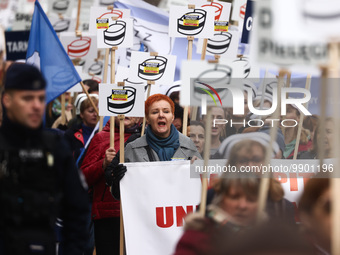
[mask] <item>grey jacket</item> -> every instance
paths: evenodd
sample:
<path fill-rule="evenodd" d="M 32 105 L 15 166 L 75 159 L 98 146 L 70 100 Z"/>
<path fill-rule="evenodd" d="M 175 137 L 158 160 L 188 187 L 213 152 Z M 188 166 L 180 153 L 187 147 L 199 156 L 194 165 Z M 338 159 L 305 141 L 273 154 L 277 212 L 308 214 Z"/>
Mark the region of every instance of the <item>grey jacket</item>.
<path fill-rule="evenodd" d="M 125 150 L 125 162 L 150 162 L 147 152 L 146 147 L 147 149 L 148 144 L 146 140 L 146 136 L 145 135 L 126 145 Z M 175 160 L 186 160 L 191 159 L 194 155 L 201 159 L 201 155 L 197 151 L 196 147 L 189 137 L 187 137 L 180 133 L 179 134 L 179 141 L 180 145 L 172 158 Z M 160 160 L 156 152 L 150 148 L 156 162 Z"/>

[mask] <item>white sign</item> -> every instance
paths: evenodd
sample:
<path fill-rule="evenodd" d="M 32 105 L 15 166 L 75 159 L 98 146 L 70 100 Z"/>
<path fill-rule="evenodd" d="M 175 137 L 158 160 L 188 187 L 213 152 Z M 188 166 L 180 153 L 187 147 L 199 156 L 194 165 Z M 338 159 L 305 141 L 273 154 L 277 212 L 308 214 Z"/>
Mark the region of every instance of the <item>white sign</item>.
<path fill-rule="evenodd" d="M 230 17 L 231 5 L 231 3 L 219 1 L 210 1 L 212 2 L 201 0 L 190 0 L 189 3 L 195 5 L 195 8 L 201 7 L 205 7 L 210 8 L 214 11 L 215 16 L 214 20 L 227 21 L 229 21 Z"/>
<path fill-rule="evenodd" d="M 139 52 L 133 51 L 132 54 L 130 66 L 130 70 L 129 79 L 132 81 L 155 81 L 156 84 L 166 83 L 168 84 L 173 82 L 174 78 L 176 63 L 176 56 L 170 55 L 164 55 L 152 56 L 148 53 Z"/>
<path fill-rule="evenodd" d="M 66 17 L 61 18 L 54 14 L 50 14 L 52 15 L 49 15 L 49 19 L 53 28 L 57 34 L 58 34 L 62 32 L 72 32 L 74 33 L 76 25 L 76 21 L 73 19 Z"/>
<path fill-rule="evenodd" d="M 99 22 L 103 22 L 104 25 L 100 26 L 97 30 L 97 44 L 98 48 L 110 48 L 115 47 L 124 48 L 128 48 L 133 46 L 133 26 L 132 19 L 128 18 L 129 19 L 119 19 L 115 20 L 109 19 L 103 19 Z"/>
<path fill-rule="evenodd" d="M 74 0 L 50 0 L 48 6 L 48 12 L 49 14 L 53 13 L 58 14 L 62 14 L 66 16 L 67 17 L 71 17 L 72 12 L 74 5 Z"/>
<path fill-rule="evenodd" d="M 130 10 L 128 9 L 113 9 L 111 10 L 104 7 L 94 7 L 92 6 L 90 11 L 89 30 L 90 33 L 95 34 L 97 33 L 97 27 L 99 23 L 98 22 L 103 19 L 110 19 L 115 18 L 120 19 L 125 18 L 130 18 Z"/>
<path fill-rule="evenodd" d="M 92 79 L 95 80 L 99 83 L 101 82 L 97 80 L 94 78 L 96 77 L 91 76 L 86 73 L 83 72 L 83 67 L 81 66 L 75 66 L 75 68 L 82 80 L 83 81 L 88 79 Z M 82 85 L 81 87 L 80 83 L 77 83 L 77 84 L 68 90 L 68 92 L 83 92 Z"/>
<path fill-rule="evenodd" d="M 223 58 L 230 59 L 235 59 L 237 55 L 239 39 L 239 33 L 236 31 L 228 30 L 228 32 L 214 32 L 214 36 L 208 39 L 206 54 L 207 55 L 220 55 L 222 59 Z M 201 53 L 202 51 L 203 43 L 203 39 L 199 39 L 198 41 L 197 48 L 197 53 Z"/>
<path fill-rule="evenodd" d="M 104 66 L 104 64 L 102 60 L 92 59 L 90 59 L 86 61 L 84 67 L 84 72 L 91 77 L 92 77 L 91 79 L 95 80 L 99 83 L 103 82 L 102 81 Z M 110 71 L 108 71 L 108 74 L 110 74 Z M 107 69 L 110 70 L 110 68 Z M 108 80 L 109 82 L 109 77 Z"/>
<path fill-rule="evenodd" d="M 99 84 L 99 116 L 116 116 L 122 114 L 126 116 L 133 117 L 144 117 L 144 94 L 143 87 L 137 86 L 128 85 L 122 86 L 118 86 L 115 84 Z"/>
<path fill-rule="evenodd" d="M 134 81 L 130 79 L 129 78 L 130 70 L 131 69 L 123 66 L 118 65 L 120 66 L 117 67 L 116 77 L 116 81 L 124 81 L 126 86 L 132 85 L 133 86 L 139 86 L 143 87 L 146 101 L 147 97 L 148 86 L 146 81 Z M 161 93 L 160 92 L 160 88 L 159 85 L 150 85 L 150 95 L 157 94 Z"/>
<path fill-rule="evenodd" d="M 12 27 L 12 31 L 29 30 L 30 30 L 32 19 L 32 14 L 25 13 L 21 13 L 17 12 L 15 15 L 15 19 L 14 23 Z"/>
<path fill-rule="evenodd" d="M 187 96 L 181 98 L 180 104 L 183 106 L 204 106 L 204 96 L 208 104 L 225 107 L 233 107 L 233 98 L 244 101 L 243 91 L 247 86 L 251 92 L 257 87 L 251 83 L 258 81 L 259 73 L 258 67 L 254 65 L 252 69 L 250 61 L 246 58 L 239 58 L 231 60 L 220 59 L 218 63 L 208 63 L 207 61 L 195 60 L 188 60 L 182 61 L 181 76 L 182 84 L 181 89 L 181 93 Z M 235 87 L 235 91 L 231 92 L 232 87 Z M 254 79 L 248 79 L 254 77 Z"/>
<path fill-rule="evenodd" d="M 92 35 L 88 33 L 82 33 L 82 37 L 77 37 L 74 32 L 64 32 L 60 34 L 60 40 L 66 52 L 70 58 L 71 59 L 80 59 L 84 61 L 89 60 L 95 59 L 97 56 L 97 45 L 96 36 Z"/>
<path fill-rule="evenodd" d="M 257 56 L 257 61 L 260 63 L 267 63 L 289 69 L 292 65 L 315 66 L 326 63 L 328 54 L 327 44 L 322 42 L 312 42 L 308 41 L 292 42 L 288 40 L 276 40 L 273 36 L 273 23 L 274 15 L 270 6 L 270 0 L 265 0 L 261 1 L 254 3 L 255 8 L 253 32 L 251 34 L 251 49 Z M 295 71 L 297 71 L 295 67 Z"/>
<path fill-rule="evenodd" d="M 242 22 L 242 25 L 244 20 L 245 15 L 246 7 L 247 0 L 234 0 L 233 3 L 233 8 L 231 18 L 231 20 L 238 21 L 239 23 Z"/>
<path fill-rule="evenodd" d="M 147 254 L 151 255 L 168 254 L 173 254 L 177 243 L 183 233 L 184 218 L 186 214 L 191 212 L 196 211 L 196 206 L 200 203 L 201 189 L 201 182 L 199 178 L 190 178 L 190 161 L 173 161 L 171 162 L 158 162 L 130 163 L 126 164 L 127 168 L 126 174 L 120 183 L 125 235 L 127 255 L 132 255 Z"/>
<path fill-rule="evenodd" d="M 273 15 L 273 30 L 274 38 L 278 40 L 285 40 L 289 42 L 299 42 L 308 40 L 311 41 L 318 41 L 322 40 L 327 41 L 333 37 L 339 37 L 340 17 L 340 6 L 338 0 L 325 0 L 321 1 L 313 0 L 290 0 L 284 1 L 276 0 L 272 0 L 271 8 Z M 287 13 L 289 13 L 289 19 L 287 19 Z"/>
<path fill-rule="evenodd" d="M 170 10 L 169 29 L 169 37 L 184 37 L 193 36 L 196 38 L 209 38 L 213 36 L 214 28 L 214 22 L 215 16 L 214 12 L 212 8 L 206 7 L 199 7 L 195 9 L 189 9 L 188 7 L 176 6 L 171 6 Z"/>

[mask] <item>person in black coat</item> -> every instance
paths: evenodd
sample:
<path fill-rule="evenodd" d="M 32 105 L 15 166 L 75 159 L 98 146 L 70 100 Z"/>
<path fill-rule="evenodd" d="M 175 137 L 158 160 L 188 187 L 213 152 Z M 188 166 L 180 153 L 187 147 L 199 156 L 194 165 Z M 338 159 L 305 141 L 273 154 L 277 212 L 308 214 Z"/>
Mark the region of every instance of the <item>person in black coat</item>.
<path fill-rule="evenodd" d="M 87 239 L 86 224 L 86 217 L 88 213 L 88 201 L 86 184 L 75 166 L 70 149 L 64 139 L 55 133 L 41 129 L 45 107 L 46 83 L 40 71 L 31 65 L 15 63 L 7 70 L 4 84 L 5 88 L 2 98 L 2 102 L 4 110 L 3 123 L 0 130 L 0 203 L 2 207 L 0 211 L 0 254 L 56 254 L 56 243 L 55 224 L 57 217 L 63 218 L 62 240 L 59 245 L 59 250 L 64 254 L 83 254 L 83 249 Z"/>

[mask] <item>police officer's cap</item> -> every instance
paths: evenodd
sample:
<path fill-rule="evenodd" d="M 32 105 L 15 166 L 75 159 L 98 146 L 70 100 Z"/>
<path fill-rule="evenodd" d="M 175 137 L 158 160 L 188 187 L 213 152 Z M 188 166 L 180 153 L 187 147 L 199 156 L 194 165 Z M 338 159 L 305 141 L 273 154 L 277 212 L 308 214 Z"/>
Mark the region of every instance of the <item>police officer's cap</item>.
<path fill-rule="evenodd" d="M 4 86 L 5 90 L 13 89 L 18 90 L 41 90 L 46 88 L 46 82 L 40 71 L 35 67 L 31 65 L 23 63 L 13 63 L 8 69 L 5 77 Z"/>

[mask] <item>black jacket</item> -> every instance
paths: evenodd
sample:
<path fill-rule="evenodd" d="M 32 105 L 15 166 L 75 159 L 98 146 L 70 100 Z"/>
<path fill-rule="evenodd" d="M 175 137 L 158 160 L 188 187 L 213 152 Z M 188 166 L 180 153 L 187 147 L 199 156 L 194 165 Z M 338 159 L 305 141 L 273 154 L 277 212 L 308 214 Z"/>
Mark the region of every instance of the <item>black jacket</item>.
<path fill-rule="evenodd" d="M 86 226 L 89 208 L 86 183 L 75 166 L 69 146 L 62 137 L 52 132 L 40 129 L 36 130 L 31 130 L 12 122 L 5 117 L 0 131 L 0 201 L 2 208 L 7 208 L 0 211 L 0 254 L 24 254 L 23 251 L 30 242 L 41 243 L 45 242 L 53 244 L 54 249 L 42 254 L 55 254 L 55 241 L 54 226 L 56 217 L 63 218 L 62 242 L 59 248 L 66 254 L 82 254 L 88 236 Z"/>

